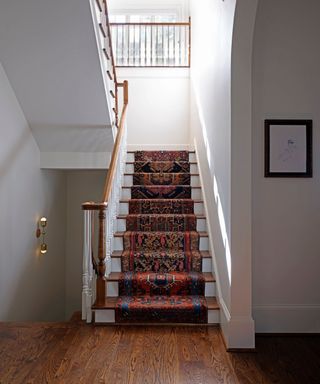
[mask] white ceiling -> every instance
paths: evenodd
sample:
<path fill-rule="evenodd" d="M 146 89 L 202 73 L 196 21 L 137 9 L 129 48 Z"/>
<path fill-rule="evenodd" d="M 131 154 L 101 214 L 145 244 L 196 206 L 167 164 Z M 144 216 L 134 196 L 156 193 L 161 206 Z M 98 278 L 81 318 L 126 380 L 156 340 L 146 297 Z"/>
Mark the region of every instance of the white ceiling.
<path fill-rule="evenodd" d="M 89 0 L 0 0 L 0 59 L 30 126 L 41 151 L 58 151 L 100 152 L 109 150 L 113 143 L 110 125 L 110 120 L 90 9 Z"/>

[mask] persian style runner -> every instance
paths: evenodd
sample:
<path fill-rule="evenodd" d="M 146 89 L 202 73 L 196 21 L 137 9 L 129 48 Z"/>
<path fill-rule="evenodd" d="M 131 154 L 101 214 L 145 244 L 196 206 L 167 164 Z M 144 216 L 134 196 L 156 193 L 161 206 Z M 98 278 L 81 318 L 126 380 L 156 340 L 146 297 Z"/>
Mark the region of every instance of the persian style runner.
<path fill-rule="evenodd" d="M 205 281 L 202 272 L 202 258 L 199 248 L 200 235 L 197 231 L 197 219 L 194 213 L 194 202 L 191 198 L 191 179 L 189 157 L 189 151 L 136 151 L 135 156 L 133 182 L 129 204 L 129 213 L 126 218 L 126 230 L 123 241 L 124 249 L 121 258 L 122 272 L 119 282 L 119 297 L 116 307 L 116 322 L 123 323 L 207 323 L 208 317 L 207 303 L 205 297 Z"/>

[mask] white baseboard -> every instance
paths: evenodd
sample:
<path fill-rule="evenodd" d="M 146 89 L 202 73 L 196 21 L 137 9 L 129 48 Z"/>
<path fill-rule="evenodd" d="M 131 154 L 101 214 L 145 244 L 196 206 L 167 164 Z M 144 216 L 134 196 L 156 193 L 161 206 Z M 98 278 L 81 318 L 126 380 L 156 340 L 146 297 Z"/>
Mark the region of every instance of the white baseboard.
<path fill-rule="evenodd" d="M 320 305 L 257 305 L 253 307 L 253 316 L 255 320 L 256 328 L 256 333 L 320 333 Z"/>
<path fill-rule="evenodd" d="M 128 151 L 149 150 L 190 150 L 194 149 L 189 145 L 191 144 L 129 144 L 127 145 L 127 149 Z"/>

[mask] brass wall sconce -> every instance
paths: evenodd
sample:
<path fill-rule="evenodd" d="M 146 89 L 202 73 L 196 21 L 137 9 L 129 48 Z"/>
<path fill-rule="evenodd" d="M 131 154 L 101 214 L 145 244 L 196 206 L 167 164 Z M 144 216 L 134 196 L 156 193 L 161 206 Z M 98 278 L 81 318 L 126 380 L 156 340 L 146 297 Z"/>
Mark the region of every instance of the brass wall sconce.
<path fill-rule="evenodd" d="M 46 254 L 48 250 L 47 243 L 46 245 L 45 239 L 47 223 L 47 219 L 46 217 L 42 217 L 39 221 L 36 233 L 36 237 L 39 238 L 41 237 L 41 241 L 40 250 L 41 254 Z"/>

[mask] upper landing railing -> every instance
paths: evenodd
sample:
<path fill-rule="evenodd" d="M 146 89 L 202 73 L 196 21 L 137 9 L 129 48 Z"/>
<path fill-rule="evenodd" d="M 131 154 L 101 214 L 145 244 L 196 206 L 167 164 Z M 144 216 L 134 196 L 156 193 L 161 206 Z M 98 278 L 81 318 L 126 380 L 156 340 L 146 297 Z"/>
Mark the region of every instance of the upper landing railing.
<path fill-rule="evenodd" d="M 166 22 L 156 23 L 110 23 L 112 36 L 113 48 L 115 55 L 115 62 L 117 67 L 190 67 L 191 47 L 191 17 L 188 22 L 164 23 Z"/>
<path fill-rule="evenodd" d="M 114 122 L 116 126 L 118 126 L 119 118 L 119 110 L 118 85 L 116 69 L 115 60 L 113 49 L 111 32 L 109 18 L 107 3 L 107 0 L 93 0 L 93 4 L 95 12 L 95 22 L 99 25 L 98 32 L 98 45 L 101 50 L 102 67 L 103 67 L 105 81 L 108 92 L 108 97 L 112 96 L 111 97 L 112 101 L 110 104 L 114 115 Z"/>

